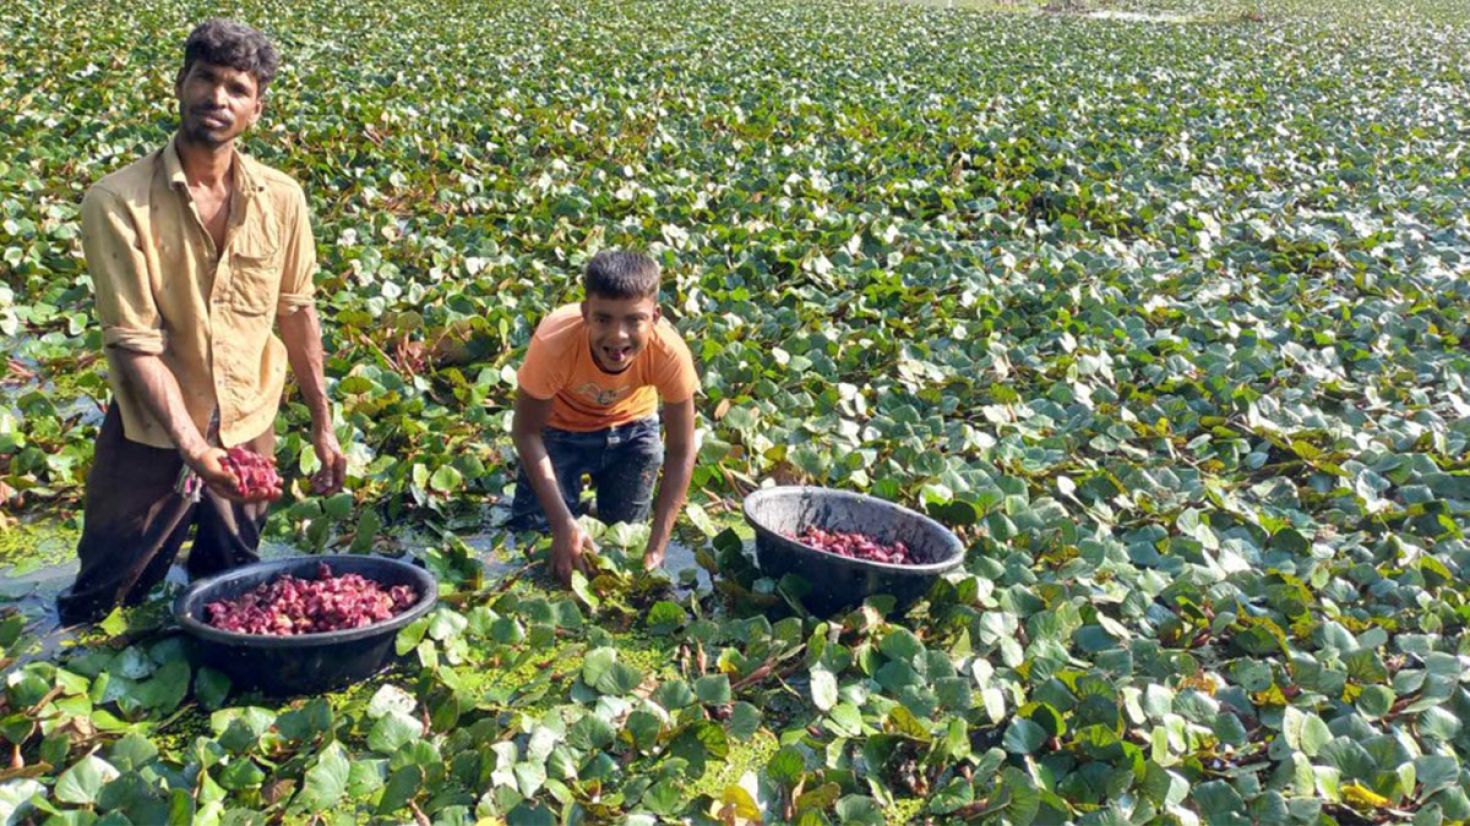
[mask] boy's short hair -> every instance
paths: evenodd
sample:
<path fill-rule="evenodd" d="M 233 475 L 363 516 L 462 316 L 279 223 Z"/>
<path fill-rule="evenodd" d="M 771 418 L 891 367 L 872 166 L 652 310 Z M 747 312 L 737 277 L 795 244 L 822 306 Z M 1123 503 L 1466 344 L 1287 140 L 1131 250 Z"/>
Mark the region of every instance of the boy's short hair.
<path fill-rule="evenodd" d="M 263 93 L 278 71 L 278 55 L 271 41 L 260 31 L 236 21 L 212 17 L 196 26 L 186 40 L 183 66 L 179 74 L 181 80 L 196 61 L 230 68 L 251 74 L 255 78 L 259 93 Z"/>
<path fill-rule="evenodd" d="M 595 254 L 588 262 L 584 275 L 583 284 L 586 295 L 616 299 L 657 298 L 661 279 L 661 270 L 655 261 L 643 253 L 621 250 L 604 250 Z"/>

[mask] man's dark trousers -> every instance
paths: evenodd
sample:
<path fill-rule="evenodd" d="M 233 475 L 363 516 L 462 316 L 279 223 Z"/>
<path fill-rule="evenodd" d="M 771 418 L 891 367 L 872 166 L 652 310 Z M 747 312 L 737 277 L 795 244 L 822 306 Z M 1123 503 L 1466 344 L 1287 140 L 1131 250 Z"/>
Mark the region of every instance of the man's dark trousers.
<path fill-rule="evenodd" d="M 174 490 L 184 462 L 176 450 L 157 448 L 126 440 L 118 408 L 114 404 L 108 411 L 96 443 L 94 461 L 86 484 L 83 532 L 78 545 L 80 568 L 75 583 L 58 597 L 59 616 L 64 624 L 94 621 L 106 615 L 115 605 L 140 603 L 165 575 L 193 527 L 194 539 L 186 564 L 190 578 L 197 578 L 258 560 L 257 550 L 269 503 L 238 504 L 205 489 L 201 501 L 195 504 Z M 275 439 L 272 429 L 242 446 L 266 456 L 273 456 Z"/>

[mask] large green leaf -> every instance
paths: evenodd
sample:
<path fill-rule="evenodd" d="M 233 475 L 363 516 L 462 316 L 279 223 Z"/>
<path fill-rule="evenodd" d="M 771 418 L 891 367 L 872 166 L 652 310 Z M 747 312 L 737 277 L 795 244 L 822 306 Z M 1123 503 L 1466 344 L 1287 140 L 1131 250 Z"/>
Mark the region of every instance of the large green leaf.
<path fill-rule="evenodd" d="M 56 799 L 63 802 L 84 805 L 89 805 L 96 802 L 104 784 L 119 776 L 118 770 L 105 760 L 94 755 L 87 755 L 64 771 L 57 779 L 54 792 Z"/>
<path fill-rule="evenodd" d="M 401 711 L 394 709 L 378 719 L 373 725 L 368 735 L 367 744 L 369 748 L 382 754 L 392 754 L 404 745 L 417 739 L 423 735 L 423 724 L 417 719 Z"/>
<path fill-rule="evenodd" d="M 299 805 L 309 812 L 322 812 L 334 807 L 346 794 L 350 771 L 350 762 L 340 745 L 332 742 L 319 754 L 313 764 L 306 772 L 298 801 Z"/>

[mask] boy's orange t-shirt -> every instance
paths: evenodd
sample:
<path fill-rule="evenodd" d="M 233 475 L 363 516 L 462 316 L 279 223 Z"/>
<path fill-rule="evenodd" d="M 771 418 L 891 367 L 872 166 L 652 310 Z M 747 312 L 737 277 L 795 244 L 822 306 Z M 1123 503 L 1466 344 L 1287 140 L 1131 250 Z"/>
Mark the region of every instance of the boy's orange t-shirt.
<path fill-rule="evenodd" d="M 591 353 L 588 330 L 578 304 L 568 304 L 550 313 L 537 327 L 517 376 L 520 389 L 536 399 L 553 400 L 549 426 L 567 431 L 591 432 L 629 423 L 655 414 L 660 397 L 666 403 L 682 402 L 692 397 L 699 384 L 691 352 L 671 323 L 661 317 L 647 345 L 621 373 L 607 373 L 596 364 Z"/>

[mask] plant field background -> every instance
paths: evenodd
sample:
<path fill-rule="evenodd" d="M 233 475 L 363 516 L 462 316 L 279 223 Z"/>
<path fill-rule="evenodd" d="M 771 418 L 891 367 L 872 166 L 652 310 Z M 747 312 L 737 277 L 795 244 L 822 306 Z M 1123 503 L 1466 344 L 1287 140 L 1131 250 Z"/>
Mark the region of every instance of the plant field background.
<path fill-rule="evenodd" d="M 349 492 L 324 502 L 293 491 L 272 519 L 273 540 L 303 549 L 393 547 L 407 530 L 448 585 L 445 608 L 398 640 L 413 663 L 362 689 L 279 706 L 187 661 L 149 611 L 121 614 L 75 646 L 34 659 L 38 625 L 22 610 L 0 624 L 8 662 L 0 733 L 19 757 L 0 781 L 0 813 L 62 823 L 287 822 L 711 822 L 1277 823 L 1452 822 L 1470 819 L 1466 524 L 1470 524 L 1470 191 L 1470 14 L 1461 3 L 1139 2 L 1088 5 L 1087 10 L 1171 15 L 1181 23 L 1046 13 L 1027 3 L 1000 11 L 857 2 L 256 2 L 228 7 L 150 0 L 124 7 L 20 0 L 0 12 L 0 324 L 9 363 L 0 390 L 0 518 L 19 534 L 49 520 L 71 529 L 106 389 L 75 217 L 85 186 L 167 140 L 181 39 L 198 18 L 228 11 L 275 36 L 285 62 L 248 151 L 302 181 L 315 213 L 329 375 L 351 461 Z M 701 451 L 685 539 L 717 584 L 668 591 L 631 572 L 616 548 L 638 546 L 637 531 L 609 531 L 607 570 L 571 594 L 551 590 L 490 534 L 515 464 L 507 432 L 514 367 L 538 318 L 577 294 L 576 276 L 589 253 L 612 244 L 650 248 L 666 268 L 665 306 L 701 362 Z M 966 566 L 911 615 L 801 618 L 745 558 L 733 505 L 769 478 L 858 489 L 923 508 L 955 527 L 972 549 Z M 303 408 L 287 406 L 279 458 L 299 476 L 312 470 Z"/>

